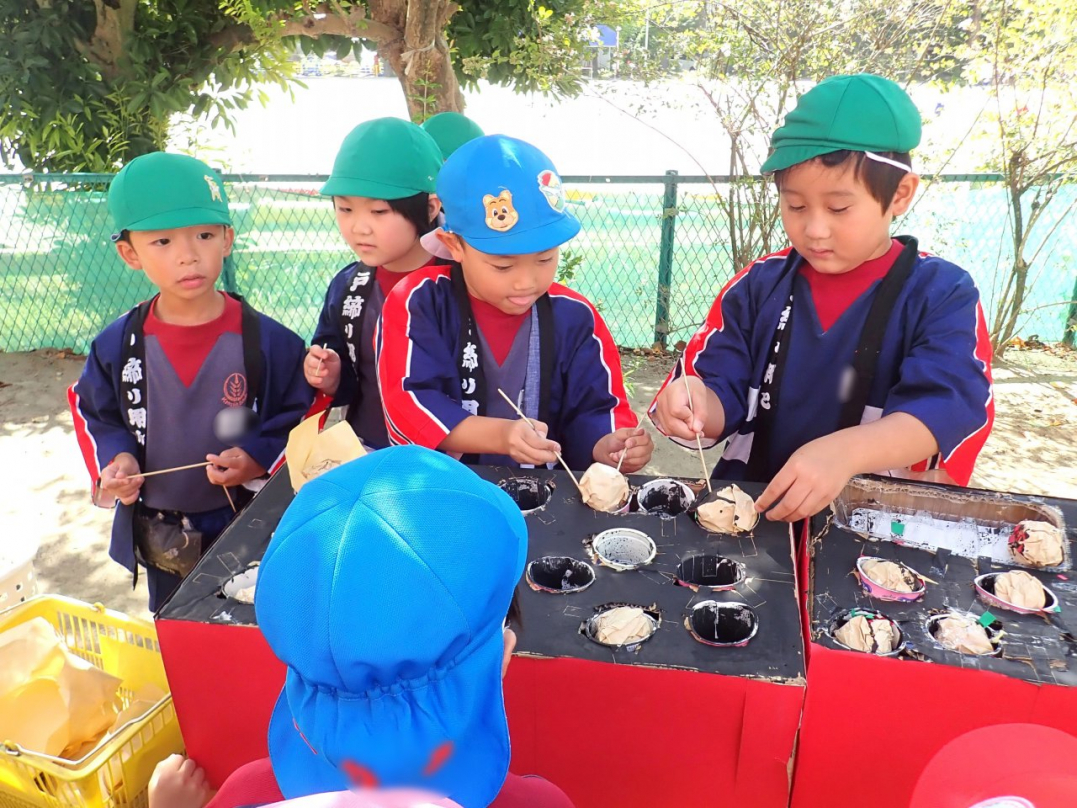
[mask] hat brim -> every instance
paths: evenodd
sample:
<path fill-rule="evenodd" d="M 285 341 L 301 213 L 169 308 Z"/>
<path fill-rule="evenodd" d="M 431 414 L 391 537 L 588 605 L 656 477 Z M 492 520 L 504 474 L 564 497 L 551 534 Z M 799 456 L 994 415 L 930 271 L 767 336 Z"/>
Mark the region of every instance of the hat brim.
<path fill-rule="evenodd" d="M 380 787 L 419 787 L 439 793 L 463 805 L 487 805 L 495 799 L 507 777 L 510 751 L 502 687 L 490 685 L 499 682 L 504 649 L 501 631 L 495 631 L 483 644 L 450 670 L 433 684 L 399 694 L 380 694 L 377 699 L 352 696 L 334 701 L 340 708 L 331 720 L 338 731 L 333 748 L 316 753 L 296 728 L 308 722 L 293 715 L 292 704 L 326 703 L 324 694 L 307 699 L 310 689 L 290 670 L 273 712 L 268 733 L 269 754 L 275 778 L 285 799 L 376 783 L 356 783 L 326 758 L 350 762 L 371 771 Z M 440 739 L 451 739 L 452 752 L 438 770 L 427 776 L 424 770 Z M 377 770 L 377 761 L 391 761 L 398 766 L 408 760 L 415 762 L 410 771 L 387 774 Z"/>
<path fill-rule="evenodd" d="M 319 192 L 322 196 L 342 196 L 389 200 L 403 199 L 424 192 L 432 195 L 435 190 L 435 185 L 432 181 L 429 186 L 420 188 L 412 187 L 407 187 L 357 178 L 337 177 L 331 176 L 321 188 Z"/>
<path fill-rule="evenodd" d="M 826 144 L 806 144 L 784 145 L 774 150 L 761 167 L 761 173 L 766 175 L 810 160 L 819 156 L 841 150 L 846 147 L 832 143 Z"/>
<path fill-rule="evenodd" d="M 420 237 L 420 243 L 423 249 L 431 255 L 441 259 L 452 260 L 452 255 L 448 248 L 438 237 L 439 231 L 444 232 L 440 227 Z"/>
<path fill-rule="evenodd" d="M 227 212 L 212 208 L 187 208 L 164 212 L 126 224 L 121 230 L 126 230 L 135 232 L 173 229 L 190 226 L 218 224 L 228 226 L 233 226 L 230 216 Z"/>
<path fill-rule="evenodd" d="M 451 225 L 445 228 L 451 232 L 456 232 L 471 246 L 478 251 L 491 255 L 523 255 L 543 252 L 562 245 L 577 235 L 581 228 L 580 222 L 567 212 L 563 217 L 533 229 L 516 232 L 485 234 L 472 234 L 461 231 L 452 231 Z"/>

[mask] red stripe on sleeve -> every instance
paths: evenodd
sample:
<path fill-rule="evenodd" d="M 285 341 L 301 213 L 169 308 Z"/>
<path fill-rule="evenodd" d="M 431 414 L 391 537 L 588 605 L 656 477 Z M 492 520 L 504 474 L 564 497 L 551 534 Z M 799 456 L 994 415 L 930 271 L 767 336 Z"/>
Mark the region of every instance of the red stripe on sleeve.
<path fill-rule="evenodd" d="M 985 405 L 985 423 L 967 437 L 946 457 L 942 459 L 940 466 L 946 470 L 954 481 L 960 485 L 967 486 L 972 475 L 976 461 L 993 427 L 995 408 L 993 397 L 993 387 L 989 387 L 988 395 Z M 978 302 L 976 331 L 977 339 L 975 357 L 981 364 L 989 385 L 993 385 L 991 362 L 993 353 L 988 329 L 981 305 Z"/>
<path fill-rule="evenodd" d="M 390 434 L 406 441 L 435 449 L 450 431 L 423 406 L 414 393 L 405 389 L 404 384 L 411 374 L 413 317 L 411 311 L 412 298 L 427 284 L 450 278 L 448 267 L 439 266 L 416 270 L 397 285 L 383 303 L 381 321 L 378 331 L 381 343 L 377 356 L 377 373 L 387 425 L 391 422 L 394 428 Z"/>
<path fill-rule="evenodd" d="M 96 492 L 96 487 L 101 471 L 98 464 L 96 443 L 89 431 L 88 424 L 80 409 L 80 399 L 75 390 L 76 385 L 72 384 L 69 388 L 67 394 L 69 406 L 72 414 L 76 438 L 91 478 L 92 485 Z"/>

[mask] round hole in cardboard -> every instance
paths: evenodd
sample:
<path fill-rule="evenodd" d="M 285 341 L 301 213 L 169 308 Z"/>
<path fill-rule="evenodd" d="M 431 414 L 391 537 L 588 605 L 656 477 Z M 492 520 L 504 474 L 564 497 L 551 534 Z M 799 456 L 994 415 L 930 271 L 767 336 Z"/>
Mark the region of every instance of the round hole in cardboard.
<path fill-rule="evenodd" d="M 732 589 L 746 579 L 746 569 L 744 564 L 716 554 L 708 553 L 697 553 L 686 556 L 680 561 L 676 572 L 677 582 L 681 585 L 691 587 L 702 587 L 717 590 Z"/>
<path fill-rule="evenodd" d="M 686 621 L 687 627 L 694 638 L 703 644 L 720 647 L 744 647 L 758 633 L 759 623 L 756 613 L 747 605 L 736 603 L 724 603 L 708 600 L 695 604 Z"/>
<path fill-rule="evenodd" d="M 695 494 L 690 487 L 679 481 L 671 479 L 658 479 L 647 482 L 636 491 L 636 502 L 640 511 L 649 514 L 671 517 L 684 513 L 695 498 Z"/>
<path fill-rule="evenodd" d="M 509 495 L 525 515 L 542 508 L 547 504 L 553 492 L 553 485 L 549 482 L 542 481 L 535 477 L 512 477 L 499 482 L 497 486 Z"/>
<path fill-rule="evenodd" d="M 580 630 L 583 635 L 595 643 L 609 647 L 619 648 L 623 647 L 634 648 L 649 640 L 657 630 L 661 623 L 660 613 L 652 608 L 624 603 L 610 603 L 597 607 L 596 612 L 581 625 Z"/>
<path fill-rule="evenodd" d="M 939 647 L 962 654 L 977 656 L 993 656 L 1001 653 L 1002 623 L 996 619 L 985 626 L 973 616 L 956 612 L 944 612 L 930 615 L 925 622 L 928 633 Z M 987 638 L 987 644 L 983 645 L 980 651 L 972 650 L 983 641 L 976 630 L 981 625 Z"/>
<path fill-rule="evenodd" d="M 646 534 L 637 530 L 625 528 L 615 528 L 599 533 L 592 541 L 592 549 L 597 562 L 618 571 L 634 570 L 649 564 L 654 560 L 657 550 L 655 542 Z"/>
<path fill-rule="evenodd" d="M 991 605 L 1023 614 L 1041 614 L 1060 611 L 1059 599 L 1050 588 L 1043 586 L 1045 601 L 1044 607 L 1036 608 L 1028 606 L 1021 606 L 1011 602 L 999 596 L 995 589 L 998 576 L 1005 573 L 985 573 L 974 579 L 974 585 L 981 600 Z"/>
<path fill-rule="evenodd" d="M 232 576 L 222 585 L 219 596 L 233 599 L 242 603 L 253 604 L 259 567 L 255 565 L 242 572 Z"/>
<path fill-rule="evenodd" d="M 595 571 L 589 564 L 573 558 L 564 556 L 544 556 L 530 562 L 526 569 L 526 579 L 533 590 L 553 593 L 564 594 L 583 591 L 595 581 Z"/>
<path fill-rule="evenodd" d="M 876 610 L 859 607 L 840 611 L 834 616 L 826 631 L 835 644 L 847 650 L 884 656 L 896 656 L 903 649 L 904 635 L 897 623 L 883 613 Z M 863 634 L 841 632 L 847 625 L 859 619 Z M 861 642 L 853 643 L 859 638 Z"/>

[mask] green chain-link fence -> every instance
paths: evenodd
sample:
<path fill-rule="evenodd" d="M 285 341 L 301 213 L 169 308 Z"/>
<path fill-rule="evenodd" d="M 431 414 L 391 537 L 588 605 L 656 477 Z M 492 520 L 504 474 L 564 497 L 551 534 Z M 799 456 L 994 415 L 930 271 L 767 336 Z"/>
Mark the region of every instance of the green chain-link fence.
<path fill-rule="evenodd" d="M 581 220 L 584 230 L 567 248 L 582 261 L 570 283 L 597 304 L 621 346 L 638 347 L 687 339 L 703 319 L 719 288 L 738 269 L 731 259 L 729 228 L 715 200 L 729 188 L 721 178 L 683 177 L 669 171 L 665 177 L 564 177 L 571 209 Z M 14 351 L 66 346 L 82 353 L 104 325 L 153 292 L 143 276 L 126 268 L 111 245 L 105 191 L 110 175 L 21 176 L 0 174 L 0 350 Z M 300 176 L 226 176 L 237 234 L 236 273 L 224 283 L 244 295 L 257 307 L 309 339 L 330 277 L 352 258 L 337 233 L 330 203 L 315 194 L 324 177 Z M 918 235 L 922 247 L 969 269 L 981 289 L 989 318 L 1012 257 L 1005 190 L 995 175 L 967 175 L 930 181 L 914 209 L 897 230 Z M 1063 337 L 1077 273 L 1077 216 L 1068 216 L 1077 200 L 1077 185 L 1065 186 L 1037 225 L 1032 244 L 1044 242 L 1035 259 L 1022 334 L 1055 341 Z"/>

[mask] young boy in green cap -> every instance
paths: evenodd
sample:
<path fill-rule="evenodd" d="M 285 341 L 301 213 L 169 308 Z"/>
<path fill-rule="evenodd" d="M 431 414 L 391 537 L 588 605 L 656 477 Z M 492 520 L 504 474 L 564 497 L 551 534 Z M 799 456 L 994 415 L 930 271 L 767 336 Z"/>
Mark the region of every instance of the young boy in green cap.
<path fill-rule="evenodd" d="M 437 143 L 446 161 L 460 146 L 485 134 L 481 128 L 472 120 L 460 113 L 450 111 L 437 114 L 423 122 L 422 127 Z"/>
<path fill-rule="evenodd" d="M 908 154 L 921 140 L 920 113 L 897 84 L 873 74 L 829 78 L 805 94 L 772 137 L 772 153 L 761 170 L 773 177 L 779 193 L 782 222 L 792 247 L 757 260 L 727 283 L 652 404 L 651 413 L 658 428 L 674 440 L 694 448 L 699 434 L 709 446 L 728 438 L 715 478 L 771 482 L 756 504 L 770 519 L 794 521 L 815 514 L 829 504 L 854 474 L 872 472 L 905 476 L 931 471 L 931 478 L 966 485 L 993 422 L 989 340 L 977 289 L 966 271 L 940 258 L 919 251 L 915 238 L 890 236 L 891 221 L 908 210 L 919 184 Z"/>
<path fill-rule="evenodd" d="M 302 377 L 303 342 L 295 333 L 214 287 L 235 241 L 226 196 L 220 177 L 201 161 L 180 154 L 153 153 L 133 159 L 111 182 L 108 199 L 117 252 L 130 269 L 143 272 L 159 292 L 105 328 L 93 342 L 83 373 L 68 392 L 76 433 L 93 485 L 93 501 L 99 506 L 116 506 L 109 555 L 137 575 L 137 564 L 146 565 L 150 609 L 155 612 L 233 516 L 232 503 L 243 504 L 251 494 L 241 487 L 278 466 L 289 433 L 309 407 L 314 394 Z M 249 407 L 258 414 L 258 423 L 230 447 L 215 434 L 214 421 L 224 408 Z M 153 476 L 146 473 L 198 464 L 190 468 Z"/>
<path fill-rule="evenodd" d="M 375 370 L 373 335 L 386 296 L 401 279 L 420 267 L 447 262 L 433 257 L 419 239 L 435 228 L 441 205 L 434 194 L 436 178 L 444 159 L 435 140 L 417 125 L 398 118 L 382 118 L 362 123 L 349 133 L 336 156 L 332 173 L 320 193 L 332 197 L 339 232 L 358 260 L 346 265 L 331 281 L 304 368 L 308 382 L 336 406 L 346 406 L 346 419 L 366 446 L 377 449 L 389 445 Z"/>

